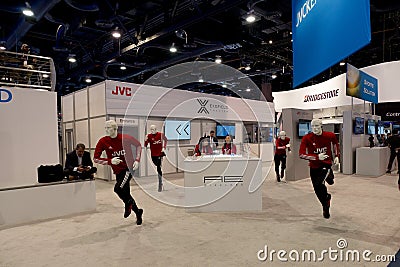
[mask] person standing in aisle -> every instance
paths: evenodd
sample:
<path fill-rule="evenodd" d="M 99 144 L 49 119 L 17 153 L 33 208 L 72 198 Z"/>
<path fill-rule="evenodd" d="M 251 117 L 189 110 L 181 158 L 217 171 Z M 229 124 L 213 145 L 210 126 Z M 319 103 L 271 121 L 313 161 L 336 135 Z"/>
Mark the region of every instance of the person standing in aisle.
<path fill-rule="evenodd" d="M 276 177 L 278 182 L 281 182 L 281 179 L 284 179 L 284 172 L 286 168 L 286 159 L 287 155 L 286 154 L 286 150 L 291 151 L 290 146 L 290 138 L 286 136 L 286 132 L 282 130 L 279 134 L 279 136 L 276 140 L 275 145 L 276 145 L 274 158 L 275 166 Z M 279 168 L 281 164 L 281 171 L 279 174 Z"/>
<path fill-rule="evenodd" d="M 393 134 L 387 139 L 387 143 L 390 149 L 390 156 L 388 164 L 386 173 L 390 174 L 391 172 L 393 162 L 396 157 L 397 157 L 398 165 L 399 165 L 399 158 L 400 156 L 396 151 L 397 148 L 400 148 L 400 136 L 398 135 L 398 131 L 397 129 L 393 129 Z M 399 166 L 397 167 L 400 168 Z"/>
<path fill-rule="evenodd" d="M 110 165 L 116 177 L 116 183 L 113 190 L 124 203 L 125 205 L 124 219 L 130 216 L 132 209 L 136 215 L 136 225 L 142 225 L 142 219 L 143 209 L 139 209 L 135 201 L 130 193 L 130 181 L 136 170 L 138 169 L 141 155 L 141 143 L 136 139 L 130 135 L 117 133 L 117 125 L 115 121 L 111 120 L 105 122 L 106 135 L 99 140 L 96 146 L 94 154 L 94 162 L 104 165 Z M 101 155 L 104 150 L 106 152 L 107 158 L 102 158 Z M 123 149 L 128 147 L 130 148 L 133 146 L 135 149 L 135 157 L 132 149 Z"/>
<path fill-rule="evenodd" d="M 330 217 L 331 194 L 329 194 L 325 185 L 325 181 L 331 186 L 334 182 L 334 176 L 331 168 L 332 164 L 332 158 L 335 165 L 339 164 L 339 160 L 340 154 L 338 141 L 334 133 L 330 132 L 326 132 L 322 130 L 322 121 L 319 119 L 315 119 L 311 121 L 312 132 L 303 137 L 300 145 L 299 154 L 300 158 L 307 160 L 309 160 L 310 173 L 311 179 L 315 193 L 323 208 L 323 217 L 327 219 Z M 331 150 L 333 145 L 333 151 Z"/>
<path fill-rule="evenodd" d="M 146 148 L 149 143 L 150 145 L 151 155 L 152 161 L 157 168 L 158 178 L 158 192 L 161 192 L 163 187 L 162 176 L 162 168 L 161 170 L 163 156 L 165 156 L 165 151 L 167 143 L 167 139 L 163 133 L 158 132 L 156 126 L 151 124 L 150 128 L 150 132 L 146 137 L 144 145 Z"/>

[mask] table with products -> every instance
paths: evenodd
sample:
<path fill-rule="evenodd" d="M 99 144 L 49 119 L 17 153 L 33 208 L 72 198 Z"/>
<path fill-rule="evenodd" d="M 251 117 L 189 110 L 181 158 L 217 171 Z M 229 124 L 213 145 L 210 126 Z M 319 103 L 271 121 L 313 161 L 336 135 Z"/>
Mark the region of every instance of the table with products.
<path fill-rule="evenodd" d="M 184 161 L 184 168 L 185 202 L 188 211 L 197 212 L 224 211 L 262 211 L 262 181 L 263 183 L 261 160 L 258 158 L 251 158 L 240 155 L 205 155 L 198 157 L 187 157 Z"/>

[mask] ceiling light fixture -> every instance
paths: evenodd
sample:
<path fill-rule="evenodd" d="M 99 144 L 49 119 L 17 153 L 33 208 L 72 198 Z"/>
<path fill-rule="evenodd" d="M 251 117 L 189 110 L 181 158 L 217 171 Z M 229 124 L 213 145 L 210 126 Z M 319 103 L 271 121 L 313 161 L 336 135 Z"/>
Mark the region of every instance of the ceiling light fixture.
<path fill-rule="evenodd" d="M 274 42 L 271 40 L 269 40 L 269 44 L 272 44 Z"/>
<path fill-rule="evenodd" d="M 273 79 L 277 78 L 277 75 L 276 74 L 272 74 L 271 77 Z"/>
<path fill-rule="evenodd" d="M 252 89 L 248 88 L 247 87 L 246 92 L 250 92 L 251 90 Z"/>
<path fill-rule="evenodd" d="M 122 70 L 126 70 L 127 69 L 124 63 L 121 63 L 120 69 Z"/>
<path fill-rule="evenodd" d="M 26 7 L 22 9 L 22 12 L 25 16 L 30 17 L 34 16 L 34 12 L 33 12 L 30 4 L 28 3 L 30 2 L 25 2 Z"/>
<path fill-rule="evenodd" d="M 177 48 L 176 48 L 174 43 L 173 42 L 169 50 L 171 53 L 176 53 L 177 52 Z"/>
<path fill-rule="evenodd" d="M 50 76 L 46 73 L 41 76 L 44 78 L 48 78 Z"/>
<path fill-rule="evenodd" d="M 256 19 L 255 14 L 254 16 L 254 11 L 252 10 L 247 13 L 246 21 L 249 23 L 253 23 Z"/>
<path fill-rule="evenodd" d="M 344 66 L 346 63 L 343 61 L 342 60 L 339 64 L 340 66 Z"/>
<path fill-rule="evenodd" d="M 220 64 L 222 63 L 222 60 L 220 56 L 216 56 L 215 63 Z"/>
<path fill-rule="evenodd" d="M 88 76 L 85 80 L 86 83 L 91 83 L 92 81 Z"/>
<path fill-rule="evenodd" d="M 112 33 L 111 33 L 113 37 L 117 39 L 121 37 L 121 33 L 118 29 L 114 29 L 116 30 L 112 31 Z"/>
<path fill-rule="evenodd" d="M 75 57 L 73 56 L 75 55 L 71 55 L 68 57 L 68 61 L 71 63 L 75 63 L 77 61 Z"/>
<path fill-rule="evenodd" d="M 250 65 L 247 65 L 245 68 L 246 72 L 247 71 L 251 69 Z"/>

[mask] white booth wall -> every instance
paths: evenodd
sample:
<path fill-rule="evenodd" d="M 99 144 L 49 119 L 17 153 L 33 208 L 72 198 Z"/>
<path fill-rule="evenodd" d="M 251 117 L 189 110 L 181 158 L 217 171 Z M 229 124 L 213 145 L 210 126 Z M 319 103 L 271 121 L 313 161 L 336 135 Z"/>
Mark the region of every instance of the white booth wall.
<path fill-rule="evenodd" d="M 108 80 L 62 97 L 62 101 L 64 148 L 63 155 L 72 150 L 77 143 L 83 142 L 92 156 L 98 140 L 105 135 L 104 128 L 105 120 L 114 119 L 119 126 L 132 127 L 137 134 L 136 138 L 144 145 L 145 135 L 150 132 L 150 125 L 155 124 L 159 131 L 163 132 L 163 123 L 166 117 L 171 118 L 191 120 L 191 140 L 168 141 L 166 157 L 163 161 L 163 173 L 172 173 L 180 171 L 184 159 L 187 155 L 187 149 L 193 149 L 198 141 L 205 133 L 209 134 L 211 129 L 215 130 L 216 121 L 235 123 L 236 129 L 235 143 L 242 143 L 244 129 L 242 121 L 261 123 L 273 126 L 274 108 L 272 103 L 246 99 L 204 94 L 180 90 L 172 90 L 167 88 L 141 85 Z M 151 161 L 150 148 L 143 148 L 138 176 L 156 175 L 156 170 Z M 273 144 L 268 142 L 263 144 L 251 144 L 251 150 L 265 162 L 271 163 L 273 158 Z M 198 113 L 200 106 L 196 100 L 200 98 L 208 100 L 208 104 L 225 105 L 228 110 L 218 110 L 207 107 L 209 114 Z M 114 179 L 110 167 L 96 164 L 98 168 L 97 177 L 109 180 Z M 126 94 L 116 94 L 121 87 Z M 222 146 L 223 140 L 220 140 Z"/>
<path fill-rule="evenodd" d="M 10 92 L 12 98 L 10 102 L 0 102 L 0 120 L 1 124 L 0 131 L 0 159 L 0 168 L 2 172 L 0 182 L 0 188 L 13 187 L 32 185 L 37 183 L 37 168 L 41 165 L 51 165 L 59 163 L 59 156 L 57 116 L 57 97 L 56 93 L 43 90 L 35 90 L 30 88 L 2 87 Z"/>

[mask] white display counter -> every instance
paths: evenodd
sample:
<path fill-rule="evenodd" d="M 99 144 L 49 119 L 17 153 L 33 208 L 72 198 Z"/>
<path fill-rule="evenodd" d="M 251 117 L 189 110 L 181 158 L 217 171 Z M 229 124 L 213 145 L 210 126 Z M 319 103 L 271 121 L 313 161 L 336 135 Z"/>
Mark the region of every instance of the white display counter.
<path fill-rule="evenodd" d="M 390 151 L 388 147 L 371 147 L 373 148 L 365 147 L 360 147 L 356 149 L 356 174 L 360 175 L 371 176 L 377 177 L 385 174 L 390 154 Z"/>
<path fill-rule="evenodd" d="M 0 189 L 0 227 L 20 224 L 31 223 L 35 221 L 54 218 L 87 212 L 94 212 L 96 209 L 96 193 L 94 180 L 86 180 L 84 181 L 62 182 L 46 183 L 20 187 Z"/>
<path fill-rule="evenodd" d="M 260 158 L 249 158 L 238 155 L 207 155 L 195 158 L 189 157 L 184 160 L 184 170 L 185 200 L 187 211 L 194 212 L 229 211 L 262 211 L 262 171 Z"/>

